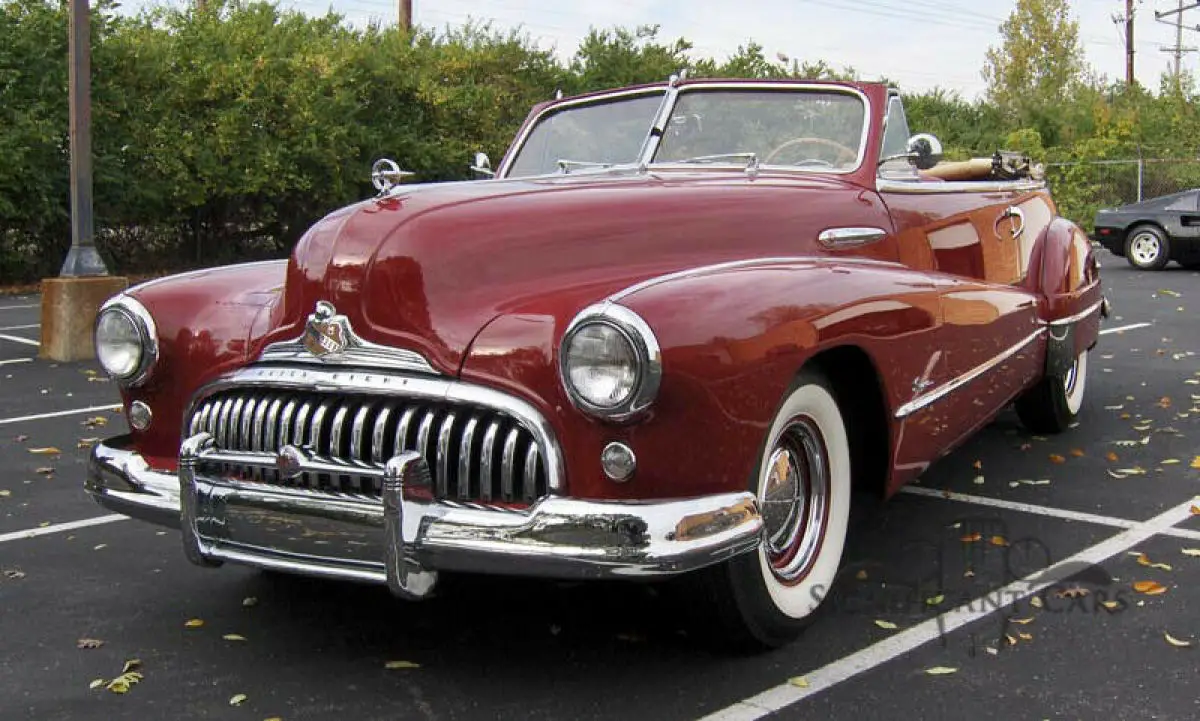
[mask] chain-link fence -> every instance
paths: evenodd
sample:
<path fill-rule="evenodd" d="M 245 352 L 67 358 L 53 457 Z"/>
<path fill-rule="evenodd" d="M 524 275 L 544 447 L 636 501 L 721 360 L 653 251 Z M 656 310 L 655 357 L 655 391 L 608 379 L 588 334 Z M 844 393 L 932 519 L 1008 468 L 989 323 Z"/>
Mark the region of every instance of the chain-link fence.
<path fill-rule="evenodd" d="M 1091 231 L 1096 210 L 1134 203 L 1200 186 L 1200 159 L 1129 159 L 1046 164 L 1046 177 L 1061 214 Z"/>

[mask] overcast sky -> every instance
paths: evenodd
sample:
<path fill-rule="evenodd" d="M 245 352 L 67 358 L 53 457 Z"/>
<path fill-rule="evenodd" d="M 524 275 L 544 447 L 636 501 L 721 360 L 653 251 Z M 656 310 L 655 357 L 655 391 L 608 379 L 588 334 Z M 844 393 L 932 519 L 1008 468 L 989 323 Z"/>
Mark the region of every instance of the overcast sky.
<path fill-rule="evenodd" d="M 694 44 L 696 55 L 723 58 L 751 40 L 762 45 L 769 58 L 781 53 L 804 61 L 824 60 L 836 67 L 854 66 L 865 79 L 885 75 L 910 91 L 940 86 L 974 98 L 985 87 L 980 72 L 987 47 L 998 42 L 998 28 L 1017 2 L 1009 0 L 412 0 L 415 23 L 425 26 L 459 25 L 471 18 L 492 20 L 497 28 L 523 27 L 542 47 L 554 47 L 564 59 L 570 56 L 590 26 L 659 24 L 662 39 L 686 38 Z M 1087 60 L 1096 71 L 1115 80 L 1124 76 L 1123 30 L 1112 18 L 1124 12 L 1124 0 L 1072 0 L 1071 7 L 1080 24 Z M 1154 11 L 1175 8 L 1178 0 L 1137 0 L 1135 22 L 1136 72 L 1140 83 L 1157 91 L 1160 74 L 1169 68 L 1172 56 L 1159 48 L 1174 45 L 1174 28 L 1155 21 Z M 280 0 L 283 6 L 318 14 L 331 7 L 357 25 L 371 20 L 396 23 L 398 2 L 385 0 Z M 1185 14 L 1185 24 L 1200 25 L 1200 8 Z M 1184 70 L 1197 68 L 1197 53 L 1184 54 Z M 1200 32 L 1184 32 L 1184 46 L 1200 43 Z M 126 0 L 127 10 L 155 0 Z"/>

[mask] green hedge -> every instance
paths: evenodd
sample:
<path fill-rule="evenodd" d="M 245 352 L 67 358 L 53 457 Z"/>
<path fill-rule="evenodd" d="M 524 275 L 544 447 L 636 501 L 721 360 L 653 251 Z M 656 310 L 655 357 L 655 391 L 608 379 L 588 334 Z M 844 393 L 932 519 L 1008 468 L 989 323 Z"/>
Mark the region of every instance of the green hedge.
<path fill-rule="evenodd" d="M 114 270 L 133 274 L 284 254 L 315 218 L 370 193 L 368 170 L 376 157 L 392 157 L 422 180 L 463 179 L 471 153 L 481 149 L 498 158 L 532 105 L 553 96 L 662 79 L 686 66 L 697 76 L 853 78 L 855 71 L 783 58 L 768 61 L 759 45 L 748 44 L 724 62 L 693 58 L 687 40 L 659 41 L 656 28 L 593 30 L 566 64 L 519 33 L 499 33 L 484 24 L 448 32 L 418 29 L 411 36 L 393 27 L 351 28 L 339 16 L 311 17 L 261 2 L 209 2 L 207 9 L 156 9 L 133 18 L 115 13 L 110 0 L 102 0 L 93 13 L 93 135 L 97 244 Z M 66 4 L 47 0 L 0 0 L 0 283 L 27 281 L 57 273 L 69 244 Z M 1194 99 L 1186 88 L 1157 95 L 1090 90 L 1038 115 L 1038 128 L 1018 128 L 997 109 L 938 91 L 907 97 L 911 126 L 941 136 L 952 158 L 988 153 L 1009 142 L 1053 160 L 1076 160 L 1155 148 L 1177 151 L 1200 134 Z M 1076 186 L 1061 189 L 1065 212 L 1090 210 L 1089 179 L 1081 174 Z M 1041 149 L 1041 137 L 1068 138 L 1063 147 Z"/>

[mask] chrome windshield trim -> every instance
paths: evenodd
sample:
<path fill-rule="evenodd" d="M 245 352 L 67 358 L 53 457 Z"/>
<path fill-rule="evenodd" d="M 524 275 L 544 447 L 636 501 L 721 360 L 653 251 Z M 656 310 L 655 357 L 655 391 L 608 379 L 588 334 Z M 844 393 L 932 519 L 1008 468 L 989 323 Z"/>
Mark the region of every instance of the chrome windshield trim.
<path fill-rule="evenodd" d="M 495 179 L 507 178 L 509 170 L 532 132 L 545 118 L 566 108 L 602 103 L 616 99 L 662 93 L 666 98 L 667 85 L 664 84 L 597 94 L 556 102 L 542 109 L 532 121 L 526 124 L 512 144 L 511 150 L 503 159 L 495 174 Z M 644 152 L 648 144 L 653 125 L 646 130 L 646 136 L 639 152 Z M 635 166 L 638 162 L 638 157 L 628 161 Z M 520 177 L 537 177 L 543 174 L 532 175 Z M 658 112 L 662 112 L 663 107 L 661 103 Z"/>
<path fill-rule="evenodd" d="M 606 102 L 625 97 L 663 93 L 663 100 L 649 127 L 638 156 L 628 163 L 633 166 L 660 169 L 679 168 L 696 169 L 696 164 L 673 162 L 654 163 L 654 157 L 658 152 L 665 126 L 680 96 L 690 92 L 726 91 L 733 90 L 788 92 L 834 92 L 856 97 L 863 105 L 863 121 L 855 165 L 849 169 L 807 168 L 789 165 L 761 165 L 758 169 L 807 174 L 842 175 L 854 173 L 860 170 L 865 162 L 873 110 L 870 98 L 858 88 L 827 83 L 805 82 L 740 82 L 718 81 L 686 81 L 676 85 L 665 84 L 617 91 L 567 100 L 547 106 L 523 128 L 496 172 L 495 179 L 507 178 L 509 170 L 531 133 L 548 115 L 569 107 Z M 704 169 L 744 169 L 745 163 L 705 164 Z M 521 177 L 544 177 L 545 174 Z"/>
<path fill-rule="evenodd" d="M 1048 322 L 1047 325 L 1052 326 L 1056 326 L 1065 325 L 1077 322 L 1099 311 L 1104 300 L 1100 300 L 1076 314 L 1063 318 L 1053 320 Z"/>
<path fill-rule="evenodd" d="M 230 389 L 265 389 L 300 390 L 320 393 L 345 392 L 369 395 L 414 397 L 427 400 L 474 405 L 498 410 L 510 416 L 533 435 L 545 460 L 550 493 L 561 493 L 565 488 L 565 466 L 562 453 L 549 423 L 531 404 L 521 399 L 496 390 L 455 380 L 366 371 L 264 365 L 247 367 L 227 374 L 200 389 L 191 399 L 184 418 L 185 425 L 200 403 L 217 392 Z M 183 427 L 183 435 L 187 436 L 187 428 Z"/>
<path fill-rule="evenodd" d="M 898 180 L 879 178 L 877 182 L 877 189 L 880 193 L 915 194 L 959 193 L 976 192 L 1026 192 L 1040 190 L 1047 187 L 1045 181 L 1024 180 L 1002 181 L 923 181 L 918 179 L 906 180 Z"/>
<path fill-rule="evenodd" d="M 1034 341 L 1047 330 L 1042 326 L 1025 338 L 996 356 L 955 378 L 945 383 L 901 406 L 896 410 L 894 415 L 896 419 L 902 419 L 930 405 L 992 370 L 1006 360 L 1019 352 Z"/>

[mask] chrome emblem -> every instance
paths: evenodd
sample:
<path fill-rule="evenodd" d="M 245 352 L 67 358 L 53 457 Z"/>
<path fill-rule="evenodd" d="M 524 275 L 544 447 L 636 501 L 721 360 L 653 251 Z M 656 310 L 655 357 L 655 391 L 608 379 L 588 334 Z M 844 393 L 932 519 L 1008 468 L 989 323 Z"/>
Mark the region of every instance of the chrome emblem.
<path fill-rule="evenodd" d="M 281 476 L 287 479 L 293 479 L 301 474 L 306 457 L 303 451 L 297 447 L 289 444 L 281 447 L 276 458 L 276 468 L 280 472 Z"/>
<path fill-rule="evenodd" d="M 322 357 L 343 352 L 347 347 L 350 334 L 348 321 L 345 317 L 337 314 L 333 305 L 325 301 L 318 301 L 314 313 L 309 316 L 303 340 L 304 347 L 316 357 Z"/>

